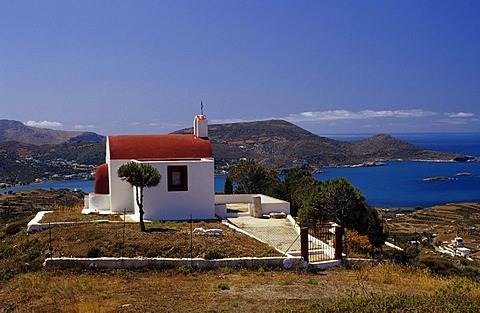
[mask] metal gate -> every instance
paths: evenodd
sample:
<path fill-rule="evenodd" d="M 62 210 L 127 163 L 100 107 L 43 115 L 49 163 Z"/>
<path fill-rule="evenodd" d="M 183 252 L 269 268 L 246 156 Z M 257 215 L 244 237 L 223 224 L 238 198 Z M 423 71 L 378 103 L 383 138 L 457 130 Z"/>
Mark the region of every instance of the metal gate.
<path fill-rule="evenodd" d="M 302 255 L 305 261 L 310 262 L 317 262 L 336 259 L 340 259 L 342 254 L 342 246 L 343 228 L 333 223 L 331 224 L 319 224 L 307 228 L 305 227 L 301 229 L 301 237 Z"/>

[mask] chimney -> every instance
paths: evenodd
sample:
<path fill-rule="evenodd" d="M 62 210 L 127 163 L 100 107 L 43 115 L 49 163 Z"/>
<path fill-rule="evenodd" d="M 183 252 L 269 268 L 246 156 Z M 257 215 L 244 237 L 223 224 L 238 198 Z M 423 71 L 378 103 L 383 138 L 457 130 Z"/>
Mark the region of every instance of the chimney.
<path fill-rule="evenodd" d="M 193 125 L 193 129 L 194 135 L 200 138 L 204 139 L 208 139 L 208 123 L 207 118 L 206 116 L 202 114 L 203 115 L 196 115 L 194 121 Z"/>

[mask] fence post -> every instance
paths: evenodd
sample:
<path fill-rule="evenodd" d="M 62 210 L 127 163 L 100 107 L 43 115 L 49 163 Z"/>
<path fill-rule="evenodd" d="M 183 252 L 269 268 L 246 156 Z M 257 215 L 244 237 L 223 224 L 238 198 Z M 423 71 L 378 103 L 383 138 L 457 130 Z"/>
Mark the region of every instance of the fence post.
<path fill-rule="evenodd" d="M 254 196 L 252 197 L 253 209 L 253 217 L 260 218 L 263 216 L 262 208 L 261 197 L 259 196 Z"/>
<path fill-rule="evenodd" d="M 334 250 L 334 255 L 336 260 L 338 260 L 342 258 L 343 239 L 344 231 L 343 227 L 341 226 L 335 226 L 335 231 Z"/>
<path fill-rule="evenodd" d="M 306 227 L 301 227 L 300 230 L 301 251 L 301 256 L 305 262 L 309 262 L 308 243 L 308 228 Z"/>

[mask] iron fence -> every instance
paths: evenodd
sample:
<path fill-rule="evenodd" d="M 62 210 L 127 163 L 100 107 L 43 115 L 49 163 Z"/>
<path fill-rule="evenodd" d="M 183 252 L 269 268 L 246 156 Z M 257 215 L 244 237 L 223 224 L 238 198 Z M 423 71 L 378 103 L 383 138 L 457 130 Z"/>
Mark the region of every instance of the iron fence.
<path fill-rule="evenodd" d="M 318 262 L 330 260 L 339 259 L 342 257 L 343 234 L 343 228 L 335 224 L 317 224 L 306 228 L 302 228 L 301 236 L 302 240 L 302 255 L 307 262 Z"/>

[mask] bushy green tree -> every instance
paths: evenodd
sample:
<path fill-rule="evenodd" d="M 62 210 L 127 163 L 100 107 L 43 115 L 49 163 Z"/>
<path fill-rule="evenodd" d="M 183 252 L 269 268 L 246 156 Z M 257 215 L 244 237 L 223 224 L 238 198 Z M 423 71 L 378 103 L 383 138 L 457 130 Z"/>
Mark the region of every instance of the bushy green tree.
<path fill-rule="evenodd" d="M 268 169 L 253 159 L 249 159 L 245 160 L 242 160 L 229 172 L 228 177 L 236 186 L 235 193 L 256 194 L 264 194 L 276 197 L 283 198 L 283 192 L 284 188 L 283 183 L 275 171 Z"/>
<path fill-rule="evenodd" d="M 319 205 L 321 206 L 332 215 L 334 221 L 343 226 L 348 228 L 357 229 L 357 225 L 360 221 L 360 219 L 366 205 L 364 196 L 361 193 L 358 188 L 354 187 L 346 178 L 338 178 L 324 181 L 320 189 L 320 194 Z"/>
<path fill-rule="evenodd" d="M 327 180 L 318 185 L 313 188 L 309 199 L 306 203 L 306 207 L 300 210 L 300 221 L 306 224 L 315 224 L 318 222 L 334 221 L 348 229 L 355 230 L 360 234 L 368 236 L 370 242 L 375 246 L 381 246 L 384 242 L 386 237 L 383 231 L 383 227 L 376 211 L 365 203 L 365 198 L 358 188 L 354 187 L 346 178 L 338 178 L 337 179 Z"/>
<path fill-rule="evenodd" d="M 143 216 L 144 216 L 143 203 L 143 192 L 144 188 L 155 187 L 160 183 L 161 179 L 161 175 L 156 168 L 152 167 L 150 164 L 140 163 L 132 161 L 126 163 L 119 167 L 117 174 L 121 179 L 126 181 L 135 188 L 136 202 L 139 208 L 140 226 L 142 231 L 146 230 L 144 221 Z"/>
<path fill-rule="evenodd" d="M 285 190 L 286 200 L 290 202 L 290 208 L 292 216 L 297 216 L 300 209 L 305 206 L 308 206 L 312 203 L 307 203 L 307 202 L 316 186 L 319 186 L 321 183 L 313 177 L 309 171 L 302 169 L 298 168 L 294 168 L 288 172 L 285 178 Z"/>
<path fill-rule="evenodd" d="M 273 170 L 267 170 L 265 183 L 263 184 L 262 189 L 262 193 L 279 199 L 285 199 L 285 187 L 284 182 L 280 178 L 278 175 L 277 171 Z"/>

